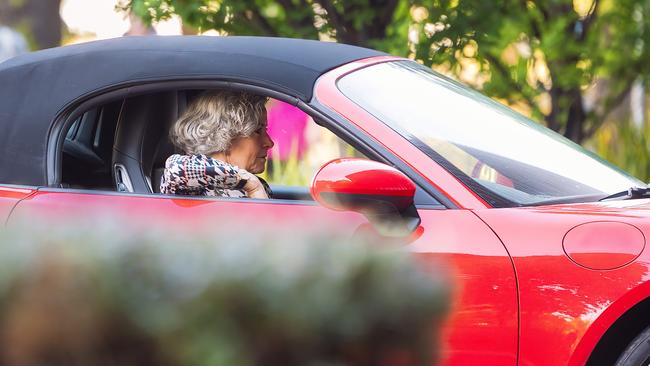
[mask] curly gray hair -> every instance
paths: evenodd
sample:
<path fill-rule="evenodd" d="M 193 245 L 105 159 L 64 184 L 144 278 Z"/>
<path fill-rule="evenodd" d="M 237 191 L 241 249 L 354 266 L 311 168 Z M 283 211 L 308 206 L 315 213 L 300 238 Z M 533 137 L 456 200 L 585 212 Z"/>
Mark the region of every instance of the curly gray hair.
<path fill-rule="evenodd" d="M 187 154 L 208 154 L 224 152 L 230 148 L 232 140 L 237 137 L 247 137 L 263 126 L 266 120 L 266 111 L 265 104 L 268 98 L 243 92 L 219 91 L 208 91 L 200 95 L 174 124 L 170 131 L 170 140 Z"/>

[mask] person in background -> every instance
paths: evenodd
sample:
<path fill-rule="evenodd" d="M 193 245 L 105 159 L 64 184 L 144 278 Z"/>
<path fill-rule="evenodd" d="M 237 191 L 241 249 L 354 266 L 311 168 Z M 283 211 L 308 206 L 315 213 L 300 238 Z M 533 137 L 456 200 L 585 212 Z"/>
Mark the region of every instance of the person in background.
<path fill-rule="evenodd" d="M 174 154 L 166 160 L 160 191 L 164 194 L 213 196 L 226 197 L 270 198 L 272 193 L 267 184 L 254 174 L 260 174 L 265 170 L 268 150 L 275 146 L 267 131 L 267 114 L 265 105 L 267 98 L 243 92 L 217 91 L 208 91 L 199 96 L 176 122 L 170 132 L 170 140 L 186 154 Z"/>
<path fill-rule="evenodd" d="M 142 20 L 133 13 L 129 13 L 129 18 L 130 26 L 128 30 L 122 36 L 136 36 L 155 35 L 157 34 L 156 30 L 150 25 L 146 25 Z"/>
<path fill-rule="evenodd" d="M 24 37 L 19 33 L 7 27 L 0 25 L 0 62 L 18 55 L 29 51 L 27 43 Z"/>
<path fill-rule="evenodd" d="M 269 134 L 276 143 L 275 147 L 270 152 L 271 158 L 286 161 L 293 157 L 301 160 L 307 148 L 305 133 L 308 120 L 308 116 L 302 111 L 296 107 L 284 102 L 274 100 L 269 107 L 268 116 Z"/>

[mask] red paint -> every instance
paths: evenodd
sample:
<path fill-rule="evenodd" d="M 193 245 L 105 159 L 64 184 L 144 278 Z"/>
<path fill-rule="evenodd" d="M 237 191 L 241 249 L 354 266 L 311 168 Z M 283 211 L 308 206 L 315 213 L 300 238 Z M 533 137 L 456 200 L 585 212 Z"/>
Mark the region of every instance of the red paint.
<path fill-rule="evenodd" d="M 612 270 L 598 271 L 578 265 L 565 255 L 562 244 L 566 233 L 584 224 L 596 221 L 617 221 L 623 223 L 611 228 L 617 231 L 605 234 L 613 242 L 602 241 L 598 243 L 598 261 L 604 256 L 611 256 L 611 261 L 628 260 L 629 245 L 618 245 L 622 242 L 615 236 L 617 232 L 627 235 L 627 239 L 637 243 L 640 238 L 629 229 L 631 224 L 647 236 L 650 231 L 650 200 L 636 200 L 526 208 L 493 209 L 477 210 L 477 214 L 497 233 L 508 249 L 513 259 L 519 283 L 521 331 L 520 348 L 520 365 L 583 365 L 587 360 L 590 353 L 604 333 L 622 314 L 641 300 L 650 296 L 650 253 L 646 250 L 630 264 Z"/>
<path fill-rule="evenodd" d="M 322 103 L 336 112 L 356 126 L 374 140 L 402 158 L 405 163 L 418 172 L 443 194 L 460 208 L 477 209 L 489 207 L 489 205 L 457 179 L 443 168 L 431 160 L 428 156 L 372 115 L 354 103 L 340 92 L 336 85 L 336 81 L 341 77 L 355 70 L 378 63 L 398 60 L 402 60 L 401 58 L 381 56 L 358 61 L 342 66 L 327 73 L 318 80 L 315 89 L 315 97 Z"/>
<path fill-rule="evenodd" d="M 517 299 L 515 275 L 512 264 L 503 245 L 489 228 L 469 210 L 418 210 L 422 220 L 422 237 L 406 247 L 418 255 L 418 259 L 424 263 L 433 266 L 442 266 L 449 271 L 449 278 L 455 291 L 452 297 L 452 306 L 450 315 L 443 329 L 443 359 L 440 365 L 516 365 L 517 353 Z"/>
<path fill-rule="evenodd" d="M 423 222 L 411 237 L 404 239 L 404 247 L 412 251 L 423 266 L 443 267 L 454 287 L 451 313 L 444 326 L 443 356 L 447 364 L 474 364 L 515 365 L 517 344 L 517 314 L 516 285 L 512 263 L 503 246 L 491 230 L 468 210 L 418 210 Z M 19 204 L 9 224 L 28 220 L 32 226 L 42 219 L 51 222 L 58 219 L 75 220 L 99 214 L 107 220 L 147 230 L 173 223 L 188 229 L 212 229 L 198 218 L 206 218 L 216 223 L 227 224 L 233 230 L 250 230 L 252 225 L 273 225 L 293 230 L 306 227 L 352 235 L 368 226 L 368 222 L 360 213 L 333 211 L 319 206 L 311 205 L 275 203 L 271 200 L 248 200 L 169 198 L 160 196 L 108 195 L 40 191 Z"/>
<path fill-rule="evenodd" d="M 647 250 L 635 259 L 629 257 L 638 255 L 639 240 L 634 238 L 621 248 L 620 241 L 597 243 L 598 253 L 581 252 L 581 246 L 570 244 L 570 250 L 575 259 L 597 267 L 608 267 L 612 264 L 630 263 L 626 266 L 608 271 L 598 271 L 579 266 L 565 254 L 562 243 L 565 234 L 578 225 L 594 221 L 620 221 L 637 227 L 647 236 L 650 232 L 650 205 L 648 200 L 618 201 L 603 203 L 564 205 L 531 208 L 493 209 L 469 189 L 387 126 L 343 96 L 336 88 L 336 80 L 349 72 L 375 63 L 395 60 L 390 58 L 374 58 L 353 63 L 332 71 L 320 79 L 316 87 L 316 96 L 319 101 L 349 120 L 402 159 L 459 207 L 473 209 L 497 234 L 512 256 L 518 278 L 520 330 L 519 361 L 520 365 L 580 365 L 585 363 L 601 336 L 623 313 L 641 300 L 650 297 L 650 261 Z M 500 365 L 492 359 L 478 357 L 472 361 L 451 359 L 445 364 L 473 364 Z M 483 341 L 507 336 L 507 330 L 495 328 Z M 477 342 L 468 342 L 474 346 L 477 356 L 490 353 Z M 464 340 L 447 336 L 447 340 L 457 348 L 464 347 Z M 425 233 L 440 228 L 439 222 L 431 227 L 423 222 Z M 462 327 L 463 322 L 454 318 L 452 328 Z M 496 311 L 496 302 L 486 302 L 482 304 Z M 468 235 L 464 228 L 458 228 L 457 236 Z M 474 264 L 483 270 L 489 261 Z M 603 239 L 610 239 L 617 234 L 612 233 Z M 482 246 L 480 239 L 475 245 Z M 465 245 L 471 245 L 468 238 Z"/>
<path fill-rule="evenodd" d="M 312 183 L 311 192 L 313 197 L 318 200 L 322 192 L 330 192 L 348 194 L 357 194 L 387 196 L 414 197 L 416 187 L 412 181 L 397 169 L 381 163 L 361 158 L 343 158 L 334 160 L 324 165 L 315 175 Z"/>
<path fill-rule="evenodd" d="M 11 211 L 14 207 L 20 200 L 25 198 L 35 192 L 35 190 L 26 188 L 6 187 L 0 186 L 0 228 L 2 228 L 9 215 Z"/>
<path fill-rule="evenodd" d="M 590 222 L 573 227 L 565 236 L 563 242 L 564 250 L 573 261 L 580 265 L 591 269 L 602 270 L 614 269 L 630 263 L 641 254 L 645 245 L 645 237 L 639 229 L 629 224 L 611 221 L 603 222 Z"/>
<path fill-rule="evenodd" d="M 0 194 L 7 198 L 16 198 L 20 199 L 24 198 L 30 194 L 34 192 L 34 190 L 32 189 L 21 188 L 5 187 L 1 187 L 0 185 Z"/>

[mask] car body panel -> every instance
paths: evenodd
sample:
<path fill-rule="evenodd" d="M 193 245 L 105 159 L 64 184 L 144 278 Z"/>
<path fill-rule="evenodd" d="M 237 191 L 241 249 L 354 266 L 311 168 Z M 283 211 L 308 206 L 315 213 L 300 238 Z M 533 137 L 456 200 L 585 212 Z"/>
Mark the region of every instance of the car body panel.
<path fill-rule="evenodd" d="M 591 352 L 606 330 L 627 310 L 650 295 L 648 260 L 642 255 L 630 264 L 610 272 L 627 279 L 613 282 L 604 272 L 581 267 L 567 256 L 563 248 L 563 237 L 574 227 L 593 221 L 619 221 L 635 225 L 648 237 L 650 221 L 643 203 L 618 202 L 614 203 L 563 205 L 529 208 L 493 209 L 453 176 L 384 124 L 336 90 L 336 80 L 354 70 L 381 62 L 399 60 L 398 58 L 377 57 L 350 63 L 322 76 L 317 84 L 315 96 L 324 104 L 347 118 L 389 149 L 399 155 L 460 207 L 471 209 L 495 231 L 514 260 L 520 296 L 520 333 L 519 364 L 524 365 L 580 365 L 586 362 Z M 624 255 L 628 260 L 630 253 L 612 247 L 610 252 L 596 254 L 602 256 Z M 611 283 L 602 283 L 604 275 Z"/>
<path fill-rule="evenodd" d="M 447 268 L 454 293 L 452 297 L 450 315 L 443 330 L 443 365 L 472 365 L 476 364 L 497 365 L 515 365 L 517 361 L 518 311 L 516 278 L 511 261 L 503 245 L 490 229 L 469 210 L 419 210 L 424 230 L 421 238 L 408 245 L 409 250 L 417 254 L 418 258 Z"/>
<path fill-rule="evenodd" d="M 596 270 L 584 267 L 572 261 L 563 249 L 562 243 L 567 233 L 577 226 L 589 223 L 623 223 L 638 228 L 647 239 L 650 233 L 650 199 L 582 204 L 574 204 L 520 208 L 477 210 L 476 213 L 492 227 L 507 247 L 514 262 L 519 283 L 521 311 L 521 338 L 520 365 L 580 365 L 586 362 L 591 351 L 607 329 L 624 313 L 650 293 L 650 253 L 646 249 L 628 264 L 614 269 Z M 607 252 L 590 253 L 595 256 L 615 257 L 620 256 L 629 257 L 628 248 L 611 245 Z"/>
<path fill-rule="evenodd" d="M 490 207 L 487 203 L 469 189 L 465 185 L 412 144 L 368 112 L 352 102 L 337 89 L 336 82 L 339 78 L 355 70 L 378 63 L 396 60 L 401 60 L 401 58 L 379 56 L 349 63 L 325 74 L 318 80 L 315 89 L 315 96 L 318 101 L 342 116 L 358 127 L 376 141 L 400 157 L 406 163 L 428 180 L 430 184 L 436 188 L 459 207 L 472 209 Z"/>
<path fill-rule="evenodd" d="M 15 206 L 19 201 L 28 197 L 33 194 L 36 190 L 35 189 L 23 188 L 4 186 L 0 186 L 0 227 L 2 227 L 8 218 L 11 212 Z"/>
<path fill-rule="evenodd" d="M 497 365 L 515 365 L 517 346 L 517 303 L 516 284 L 512 263 L 500 241 L 484 223 L 468 210 L 437 210 L 421 209 L 422 229 L 417 236 L 410 239 L 405 248 L 415 253 L 424 265 L 443 266 L 449 271 L 454 290 L 450 317 L 444 326 L 443 353 L 447 364 L 471 364 L 481 361 Z M 235 228 L 243 222 L 290 227 L 313 227 L 319 230 L 335 230 L 339 233 L 352 236 L 372 229 L 363 215 L 354 212 L 334 211 L 309 203 L 282 203 L 260 200 L 242 200 L 174 198 L 168 196 L 148 197 L 144 195 L 68 192 L 58 189 L 44 189 L 20 202 L 11 217 L 10 223 L 33 222 L 42 215 L 50 222 L 51 217 L 79 218 L 98 213 L 123 224 L 142 221 L 133 219 L 144 219 L 151 224 L 143 229 L 150 230 L 158 224 L 204 225 L 197 217 L 208 217 L 216 222 L 229 223 Z"/>

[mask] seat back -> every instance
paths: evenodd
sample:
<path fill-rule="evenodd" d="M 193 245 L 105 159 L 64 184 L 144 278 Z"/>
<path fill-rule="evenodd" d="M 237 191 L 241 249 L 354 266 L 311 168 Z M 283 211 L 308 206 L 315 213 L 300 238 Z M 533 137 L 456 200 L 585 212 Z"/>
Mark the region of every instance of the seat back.
<path fill-rule="evenodd" d="M 168 137 L 169 128 L 179 116 L 179 91 L 170 91 L 131 97 L 124 101 L 119 115 L 113 148 L 112 161 L 113 175 L 118 191 L 144 193 L 153 193 L 159 190 L 159 182 L 154 179 L 154 165 L 164 164 L 164 159 L 173 153 L 173 149 Z"/>

